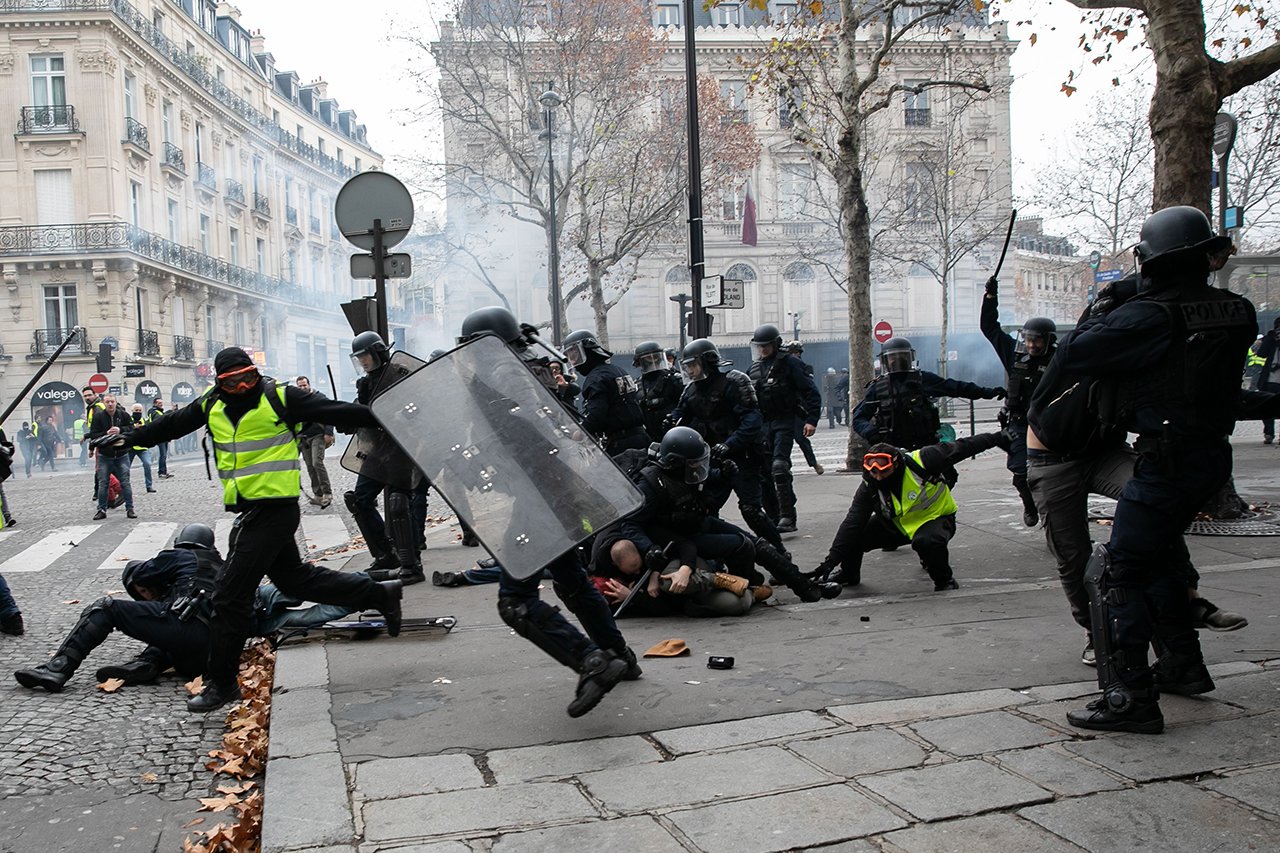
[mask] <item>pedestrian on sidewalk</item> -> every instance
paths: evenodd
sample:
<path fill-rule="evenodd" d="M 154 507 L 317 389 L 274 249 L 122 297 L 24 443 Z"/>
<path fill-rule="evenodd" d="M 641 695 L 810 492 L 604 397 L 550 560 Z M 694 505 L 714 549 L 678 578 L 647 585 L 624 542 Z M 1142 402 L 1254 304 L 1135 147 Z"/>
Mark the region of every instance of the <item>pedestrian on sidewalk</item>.
<path fill-rule="evenodd" d="M 158 456 L 157 477 L 168 479 L 173 476 L 168 470 L 167 462 L 170 448 L 170 442 L 161 442 L 157 447 Z M 162 397 L 158 395 L 152 400 L 152 407 L 147 411 L 145 419 L 147 423 L 153 423 L 165 415 Z"/>
<path fill-rule="evenodd" d="M 243 643 L 252 629 L 254 593 L 265 573 L 286 595 L 319 603 L 378 610 L 384 615 L 389 636 L 400 634 L 402 586 L 398 581 L 378 583 L 366 577 L 323 569 L 302 561 L 295 539 L 300 520 L 300 464 L 295 425 L 316 421 L 351 430 L 378 425 L 366 406 L 322 399 L 262 377 L 244 349 L 229 347 L 218 353 L 214 363 L 217 385 L 176 413 L 140 427 L 124 438 L 131 445 L 150 446 L 208 428 L 227 511 L 238 513 L 231 533 L 229 554 L 214 591 L 210 649 L 204 677 L 204 690 L 186 703 L 191 712 L 209 712 L 240 698 L 237 676 Z"/>
<path fill-rule="evenodd" d="M 18 443 L 21 447 L 23 458 L 26 478 L 30 478 L 32 465 L 36 455 L 36 448 L 37 440 L 29 422 L 24 421 L 17 437 Z"/>
<path fill-rule="evenodd" d="M 313 422 L 305 424 L 299 432 L 298 441 L 310 480 L 312 495 L 309 502 L 324 509 L 330 505 L 332 498 L 330 478 L 325 465 L 325 453 L 335 442 L 333 426 Z M 308 377 L 299 375 L 295 381 L 298 389 L 309 395 L 313 395 L 322 400 L 328 399 L 325 395 L 312 387 Z"/>
<path fill-rule="evenodd" d="M 1280 323 L 1280 317 L 1276 317 L 1271 330 L 1258 341 L 1255 355 L 1264 361 L 1255 380 L 1254 387 L 1258 390 L 1274 393 L 1280 393 Z M 1263 418 L 1263 444 L 1272 444 L 1275 438 L 1275 418 Z"/>
<path fill-rule="evenodd" d="M 102 397 L 104 409 L 94 416 L 90 432 L 90 440 L 93 444 L 96 456 L 97 508 L 93 521 L 105 519 L 110 488 L 110 479 L 113 474 L 120 484 L 125 502 L 127 518 L 136 519 L 130 477 L 129 448 L 119 441 L 105 442 L 109 436 L 116 436 L 130 429 L 133 422 L 129 415 L 119 406 L 115 395 L 107 394 Z"/>
<path fill-rule="evenodd" d="M 145 447 L 130 447 L 129 454 L 130 468 L 134 460 L 141 459 L 144 471 L 146 492 L 152 493 L 156 491 L 153 485 L 153 481 L 150 451 Z M 136 428 L 145 422 L 143 409 L 141 403 L 135 403 L 132 408 L 131 417 L 132 424 Z"/>
<path fill-rule="evenodd" d="M 8 438 L 3 428 L 0 426 L 0 528 L 10 527 L 16 524 L 16 520 L 12 515 L 10 505 L 3 489 L 3 482 L 12 476 L 12 468 L 15 445 Z"/>
<path fill-rule="evenodd" d="M 90 386 L 85 386 L 81 391 L 85 406 L 84 416 L 85 420 L 85 433 L 82 445 L 82 458 L 93 460 L 96 467 L 95 451 L 90 442 L 90 434 L 94 416 L 104 411 L 104 405 L 99 395 Z M 97 502 L 98 496 L 96 472 L 93 478 L 93 489 L 92 500 Z"/>

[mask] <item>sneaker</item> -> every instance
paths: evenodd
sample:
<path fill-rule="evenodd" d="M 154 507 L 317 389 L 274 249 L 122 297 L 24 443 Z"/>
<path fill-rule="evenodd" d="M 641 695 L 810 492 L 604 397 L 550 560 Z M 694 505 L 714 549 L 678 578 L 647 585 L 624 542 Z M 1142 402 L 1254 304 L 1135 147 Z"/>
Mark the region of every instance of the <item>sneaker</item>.
<path fill-rule="evenodd" d="M 1247 618 L 1241 615 L 1222 610 L 1204 598 L 1196 598 L 1191 603 L 1193 622 L 1193 627 L 1197 629 L 1206 629 L 1217 632 L 1225 632 L 1237 630 L 1247 626 L 1248 622 Z"/>
<path fill-rule="evenodd" d="M 130 519 L 137 519 L 138 517 L 134 509 L 130 508 L 131 509 L 127 509 L 126 517 Z"/>
<path fill-rule="evenodd" d="M 1097 667 L 1096 654 L 1093 639 L 1089 635 L 1086 645 L 1081 654 L 1081 663 L 1087 666 Z"/>
<path fill-rule="evenodd" d="M 1271 445 L 1274 440 L 1274 436 L 1268 436 L 1264 436 L 1263 441 L 1264 445 Z"/>
<path fill-rule="evenodd" d="M 152 487 L 147 487 L 146 490 L 147 493 L 156 493 L 156 489 Z"/>
<path fill-rule="evenodd" d="M 628 664 L 597 649 L 586 656 L 581 665 L 581 673 L 574 698 L 570 703 L 567 709 L 569 716 L 576 718 L 584 715 L 594 708 L 617 683 L 622 680 L 628 669 Z"/>
<path fill-rule="evenodd" d="M 308 497 L 308 503 L 315 506 L 321 506 L 321 500 L 317 495 L 312 495 Z"/>
<path fill-rule="evenodd" d="M 94 515 L 92 520 L 97 521 L 106 519 L 107 515 L 105 510 L 99 509 Z"/>
<path fill-rule="evenodd" d="M 959 588 L 957 581 L 953 578 L 935 582 L 934 591 L 937 592 L 951 590 L 955 590 Z"/>
<path fill-rule="evenodd" d="M 798 528 L 795 519 L 790 517 L 781 517 L 776 524 L 777 533 L 792 533 L 797 532 Z"/>
<path fill-rule="evenodd" d="M 320 498 L 319 506 L 323 509 L 327 509 L 331 505 L 332 501 L 332 495 L 326 494 Z"/>
<path fill-rule="evenodd" d="M 0 633 L 16 636 L 22 636 L 25 632 L 24 622 L 21 613 L 18 613 L 0 620 Z"/>
<path fill-rule="evenodd" d="M 11 516 L 4 518 L 4 527 L 11 527 L 16 526 L 17 522 L 16 519 Z"/>
<path fill-rule="evenodd" d="M 813 470 L 819 475 L 823 475 L 825 472 L 825 467 L 820 463 L 814 463 Z"/>

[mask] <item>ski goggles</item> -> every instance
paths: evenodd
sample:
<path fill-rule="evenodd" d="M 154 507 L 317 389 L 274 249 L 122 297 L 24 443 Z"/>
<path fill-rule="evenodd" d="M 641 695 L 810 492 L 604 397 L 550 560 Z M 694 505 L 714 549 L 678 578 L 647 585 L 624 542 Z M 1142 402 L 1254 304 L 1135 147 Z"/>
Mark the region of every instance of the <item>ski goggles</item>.
<path fill-rule="evenodd" d="M 863 468 L 867 471 L 877 473 L 892 471 L 895 465 L 895 459 L 893 454 L 885 453 L 866 453 L 863 459 Z"/>
<path fill-rule="evenodd" d="M 260 378 L 257 367 L 253 365 L 224 373 L 217 376 L 219 388 L 225 392 L 234 394 L 245 393 L 256 385 Z"/>

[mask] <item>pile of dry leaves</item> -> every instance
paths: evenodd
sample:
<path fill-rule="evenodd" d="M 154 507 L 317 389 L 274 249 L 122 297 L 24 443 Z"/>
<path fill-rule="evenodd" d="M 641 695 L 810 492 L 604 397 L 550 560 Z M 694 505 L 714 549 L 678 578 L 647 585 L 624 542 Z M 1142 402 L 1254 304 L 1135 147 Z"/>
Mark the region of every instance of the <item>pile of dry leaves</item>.
<path fill-rule="evenodd" d="M 244 700 L 226 714 L 227 729 L 221 748 L 210 751 L 206 767 L 218 775 L 226 775 L 239 782 L 218 785 L 218 796 L 202 798 L 200 811 L 233 812 L 237 820 L 232 823 L 218 823 L 210 829 L 196 831 L 184 841 L 183 853 L 256 853 L 260 848 L 263 806 L 263 795 L 259 782 L 252 779 L 262 775 L 267 757 L 271 691 L 273 682 L 275 655 L 269 644 L 264 641 L 247 650 L 241 666 L 239 681 Z M 198 677 L 186 687 L 194 695 L 203 688 Z M 198 817 L 187 826 L 195 826 L 205 821 Z"/>

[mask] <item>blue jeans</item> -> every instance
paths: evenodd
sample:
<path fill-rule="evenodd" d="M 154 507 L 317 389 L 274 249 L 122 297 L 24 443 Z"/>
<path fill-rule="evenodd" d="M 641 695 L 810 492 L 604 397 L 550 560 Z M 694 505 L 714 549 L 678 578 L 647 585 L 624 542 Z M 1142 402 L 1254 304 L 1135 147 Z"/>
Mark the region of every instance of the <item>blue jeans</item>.
<path fill-rule="evenodd" d="M 0 576 L 0 619 L 6 619 L 20 614 L 21 612 L 12 596 L 10 589 L 2 574 Z"/>
<path fill-rule="evenodd" d="M 145 449 L 141 450 L 129 449 L 129 465 L 131 466 L 134 459 L 140 458 L 144 469 L 145 479 L 145 487 L 149 492 L 153 487 L 153 481 L 150 454 L 149 450 Z"/>
<path fill-rule="evenodd" d="M 79 463 L 81 467 L 86 467 L 88 463 L 88 445 L 87 440 L 80 440 L 80 452 Z"/>
<path fill-rule="evenodd" d="M 158 457 L 157 473 L 163 477 L 168 474 L 167 462 L 169 446 L 169 442 L 164 442 L 157 445 Z"/>
<path fill-rule="evenodd" d="M 98 452 L 96 474 L 98 489 L 98 510 L 106 512 L 109 495 L 109 477 L 114 474 L 119 481 L 121 486 L 126 508 L 131 511 L 134 506 L 130 478 L 129 456 L 125 455 L 114 457 L 108 457 Z"/>

